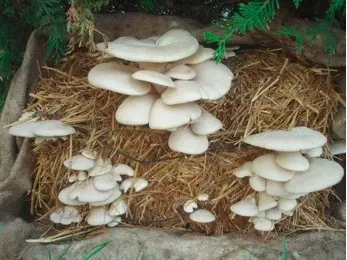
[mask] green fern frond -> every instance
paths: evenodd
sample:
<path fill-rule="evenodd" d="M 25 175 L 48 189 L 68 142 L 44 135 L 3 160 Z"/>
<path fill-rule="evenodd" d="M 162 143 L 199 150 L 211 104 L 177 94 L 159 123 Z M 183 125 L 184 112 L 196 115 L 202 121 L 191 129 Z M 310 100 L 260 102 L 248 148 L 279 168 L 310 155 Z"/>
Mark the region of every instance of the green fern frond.
<path fill-rule="evenodd" d="M 298 9 L 300 5 L 303 0 L 293 0 L 294 5 L 296 9 Z"/>

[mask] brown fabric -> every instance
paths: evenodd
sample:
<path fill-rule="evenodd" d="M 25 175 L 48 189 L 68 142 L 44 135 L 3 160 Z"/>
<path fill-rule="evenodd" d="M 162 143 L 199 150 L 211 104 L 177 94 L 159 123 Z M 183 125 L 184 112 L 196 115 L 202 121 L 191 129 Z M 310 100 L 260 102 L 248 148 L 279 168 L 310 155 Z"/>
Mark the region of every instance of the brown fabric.
<path fill-rule="evenodd" d="M 44 47 L 45 42 L 43 38 L 39 37 L 37 33 L 33 33 L 28 42 L 22 65 L 14 76 L 12 81 L 1 117 L 0 124 L 0 148 L 1 146 L 0 155 L 0 220 L 7 220 L 17 215 L 22 205 L 25 194 L 31 189 L 31 182 L 30 175 L 32 170 L 31 165 L 32 160 L 30 150 L 30 140 L 24 140 L 21 138 L 18 143 L 16 138 L 8 134 L 8 128 L 3 127 L 17 120 L 20 116 L 27 103 L 28 92 L 33 88 L 38 79 L 38 64 L 42 63 Z"/>

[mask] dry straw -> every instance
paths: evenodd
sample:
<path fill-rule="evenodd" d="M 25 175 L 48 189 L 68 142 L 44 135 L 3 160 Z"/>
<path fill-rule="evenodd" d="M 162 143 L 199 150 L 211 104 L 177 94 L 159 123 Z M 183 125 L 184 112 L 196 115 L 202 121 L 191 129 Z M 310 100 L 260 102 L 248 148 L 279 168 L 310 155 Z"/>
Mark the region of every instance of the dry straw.
<path fill-rule="evenodd" d="M 47 221 L 49 212 L 58 207 L 62 206 L 57 199 L 58 192 L 67 185 L 68 176 L 72 173 L 61 164 L 64 160 L 86 148 L 98 151 L 105 158 L 110 158 L 113 163 L 126 163 L 134 168 L 137 176 L 141 176 L 150 182 L 145 190 L 136 193 L 132 191 L 126 196 L 130 209 L 123 221 L 123 225 L 184 229 L 207 234 L 218 234 L 235 231 L 245 232 L 253 229 L 248 219 L 232 215 L 228 206 L 253 193 L 246 179 L 236 179 L 232 173 L 233 169 L 265 152 L 261 149 L 251 147 L 241 144 L 240 140 L 249 134 L 267 130 L 284 129 L 303 125 L 316 129 L 330 137 L 329 127 L 338 104 L 344 100 L 333 90 L 330 70 L 304 67 L 283 56 L 280 50 L 247 51 L 231 61 L 227 61 L 235 73 L 235 78 L 232 89 L 224 98 L 215 102 L 202 103 L 203 107 L 223 121 L 224 129 L 209 138 L 211 143 L 209 151 L 202 156 L 187 156 L 171 151 L 167 146 L 168 132 L 150 130 L 146 127 L 131 127 L 118 124 L 115 120 L 115 110 L 126 96 L 93 87 L 87 83 L 87 72 L 96 64 L 102 61 L 98 55 L 84 52 L 77 52 L 62 61 L 61 65 L 57 68 L 44 67 L 45 76 L 40 79 L 37 92 L 31 94 L 33 101 L 29 106 L 28 110 L 36 109 L 42 118 L 60 119 L 76 128 L 78 132 L 67 141 L 47 142 L 40 144 L 34 148 L 37 165 L 34 175 L 34 183 L 31 202 L 31 212 L 42 222 Z M 312 194 L 300 200 L 300 206 L 291 217 L 287 217 L 276 225 L 276 232 L 286 233 L 308 229 L 331 229 L 324 216 L 332 191 L 326 190 Z M 217 215 L 217 220 L 210 224 L 197 224 L 190 221 L 187 214 L 181 209 L 185 201 L 195 198 L 202 193 L 209 193 L 211 200 L 199 204 Z M 58 231 L 64 236 L 86 230 L 81 223 L 81 227 L 67 227 Z M 88 213 L 88 206 L 83 206 L 78 208 L 85 217 Z"/>

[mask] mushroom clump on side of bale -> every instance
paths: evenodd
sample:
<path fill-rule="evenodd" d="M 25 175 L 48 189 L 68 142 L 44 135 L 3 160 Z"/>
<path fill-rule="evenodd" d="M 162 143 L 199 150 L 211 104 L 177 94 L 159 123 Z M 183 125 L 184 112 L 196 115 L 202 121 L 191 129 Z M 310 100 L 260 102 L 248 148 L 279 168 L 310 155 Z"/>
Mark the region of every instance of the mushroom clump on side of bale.
<path fill-rule="evenodd" d="M 9 125 L 9 134 L 15 136 L 22 137 L 35 138 L 35 144 L 38 144 L 42 142 L 51 140 L 55 141 L 59 138 L 64 139 L 62 140 L 67 140 L 68 136 L 73 134 L 77 131 L 73 127 L 66 124 L 58 120 L 42 120 L 38 121 L 40 117 L 35 117 L 35 111 L 31 111 L 29 112 L 24 112 L 20 118 L 15 122 Z"/>
<path fill-rule="evenodd" d="M 98 44 L 96 48 L 111 57 L 122 59 L 122 61 L 109 60 L 109 62 L 100 64 L 91 69 L 88 75 L 88 80 L 90 84 L 96 87 L 113 91 L 128 96 L 118 108 L 115 115 L 116 121 L 122 124 L 135 126 L 148 125 L 151 129 L 171 131 L 168 143 L 170 149 L 182 153 L 195 155 L 204 153 L 209 148 L 209 142 L 207 136 L 219 131 L 223 126 L 222 122 L 207 111 L 203 111 L 196 102 L 217 100 L 224 96 L 231 88 L 234 75 L 229 68 L 222 64 L 216 64 L 213 60 L 213 49 L 202 47 L 190 33 L 184 30 L 174 29 L 160 36 L 155 36 L 145 39 L 139 39 L 132 37 L 121 37 L 112 42 Z"/>
<path fill-rule="evenodd" d="M 113 227 L 121 223 L 121 216 L 127 212 L 127 204 L 122 196 L 132 187 L 136 193 L 148 187 L 148 182 L 142 178 L 134 178 L 135 172 L 131 167 L 125 164 L 119 164 L 113 165 L 106 159 L 100 158 L 94 151 L 83 150 L 80 154 L 76 155 L 71 158 L 64 161 L 64 166 L 74 171 L 78 172 L 69 176 L 69 182 L 74 182 L 70 185 L 61 190 L 58 196 L 58 200 L 65 205 L 74 206 L 84 205 L 88 204 L 90 207 L 90 212 L 86 219 L 87 223 L 92 226 L 105 225 Z M 54 223 L 69 224 L 75 221 L 68 223 L 58 220 L 57 212 L 54 212 L 51 219 Z M 83 220 L 80 217 L 79 221 Z"/>
<path fill-rule="evenodd" d="M 191 220 L 198 223 L 203 223 L 205 224 L 210 223 L 216 220 L 216 216 L 208 210 L 203 208 L 199 208 L 198 202 L 205 202 L 209 200 L 209 195 L 205 193 L 202 194 L 199 194 L 195 199 L 191 199 L 185 202 L 183 206 L 183 208 L 184 212 L 189 213 L 190 213 L 189 216 L 190 220 Z"/>
<path fill-rule="evenodd" d="M 269 231 L 273 230 L 275 226 L 275 222 L 280 221 L 283 215 L 291 216 L 297 205 L 297 199 L 307 195 L 312 192 L 319 191 L 330 187 L 340 182 L 344 174 L 343 168 L 336 162 L 327 159 L 319 158 L 323 151 L 323 147 L 327 141 L 326 137 L 319 132 L 309 128 L 300 126 L 287 131 L 283 130 L 277 130 L 255 134 L 244 138 L 243 142 L 255 146 L 265 148 L 272 151 L 256 158 L 252 161 L 246 163 L 233 171 L 234 175 L 239 178 L 249 177 L 249 183 L 251 188 L 255 191 L 255 195 L 247 197 L 231 206 L 230 209 L 233 213 L 241 216 L 250 217 L 255 229 L 259 231 Z"/>

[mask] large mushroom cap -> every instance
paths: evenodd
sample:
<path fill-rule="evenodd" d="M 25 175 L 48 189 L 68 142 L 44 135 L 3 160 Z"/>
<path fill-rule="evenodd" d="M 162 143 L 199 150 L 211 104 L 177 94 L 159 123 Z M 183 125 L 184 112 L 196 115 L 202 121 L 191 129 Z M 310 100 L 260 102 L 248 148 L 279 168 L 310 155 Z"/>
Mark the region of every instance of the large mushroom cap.
<path fill-rule="evenodd" d="M 208 223 L 213 222 L 216 218 L 211 212 L 205 209 L 198 209 L 189 215 L 190 219 L 193 221 L 201 223 Z"/>
<path fill-rule="evenodd" d="M 78 205 L 83 205 L 87 203 L 85 202 L 81 202 L 74 198 L 75 199 L 70 199 L 69 196 L 71 192 L 75 190 L 77 186 L 81 184 L 81 182 L 76 182 L 70 186 L 67 187 L 60 191 L 58 195 L 58 200 L 64 204 L 69 205 L 73 205 L 71 206 Z"/>
<path fill-rule="evenodd" d="M 250 196 L 230 206 L 230 210 L 234 213 L 241 216 L 246 216 L 251 217 L 255 216 L 260 213 L 259 212 L 258 207 L 257 207 L 255 198 L 251 196 Z"/>
<path fill-rule="evenodd" d="M 295 173 L 294 177 L 289 181 L 285 184 L 285 188 L 288 192 L 297 193 L 304 193 L 318 191 L 332 186 L 340 182 L 344 174 L 343 168 L 337 163 L 333 161 L 328 160 L 319 158 L 310 158 L 309 160 L 310 166 L 308 170 L 300 173 Z"/>
<path fill-rule="evenodd" d="M 74 190 L 69 194 L 68 198 L 71 199 L 78 199 L 78 201 L 85 202 L 98 202 L 106 200 L 112 196 L 114 192 L 118 189 L 118 187 L 105 191 L 100 191 L 96 189 L 94 185 L 94 181 L 91 179 L 89 179 L 78 184 Z"/>
<path fill-rule="evenodd" d="M 86 156 L 80 155 L 76 155 L 71 158 L 72 159 L 66 160 L 63 162 L 64 166 L 73 170 L 78 170 L 82 171 L 91 169 L 95 164 L 94 160 L 84 157 Z"/>
<path fill-rule="evenodd" d="M 274 223 L 270 220 L 266 218 L 260 217 L 255 217 L 253 220 L 254 228 L 255 230 L 262 231 L 270 231 L 274 229 Z"/>
<path fill-rule="evenodd" d="M 195 71 L 190 67 L 184 64 L 179 64 L 175 66 L 166 71 L 165 74 L 166 75 L 172 78 L 182 80 L 188 80 L 193 79 L 196 75 Z"/>
<path fill-rule="evenodd" d="M 287 152 L 292 152 L 309 149 L 320 147 L 326 143 L 327 139 L 323 134 L 319 132 L 306 127 L 296 127 L 289 131 L 282 130 L 278 130 L 267 132 L 260 133 L 248 136 L 242 141 L 248 144 L 264 148 L 271 150 Z"/>
<path fill-rule="evenodd" d="M 149 123 L 150 113 L 155 102 L 158 98 L 157 94 L 150 93 L 142 96 L 131 96 L 125 99 L 122 103 L 118 108 L 116 112 L 116 121 L 122 124 L 129 125 L 145 125 Z"/>
<path fill-rule="evenodd" d="M 99 175 L 93 178 L 95 188 L 101 191 L 104 191 L 112 189 L 119 186 L 116 178 L 115 179 L 113 175 L 111 172 L 103 175 Z"/>
<path fill-rule="evenodd" d="M 105 89 L 122 94 L 133 96 L 144 95 L 150 92 L 151 88 L 150 84 L 146 82 L 133 79 L 131 75 L 137 71 L 137 68 L 128 66 L 124 66 L 114 62 L 108 63 L 102 63 L 97 65 L 90 70 L 88 74 L 88 82 L 92 85 L 99 88 Z"/>
<path fill-rule="evenodd" d="M 151 111 L 149 123 L 149 127 L 152 129 L 167 130 L 165 129 L 175 128 L 189 123 L 199 118 L 201 114 L 201 109 L 197 104 L 189 102 L 189 103 L 174 105 L 170 106 L 165 104 L 162 99 L 158 99 L 155 103 Z"/>
<path fill-rule="evenodd" d="M 176 88 L 168 88 L 162 93 L 161 97 L 164 103 L 168 105 L 172 105 L 179 104 L 196 101 L 200 99 L 201 99 L 201 94 L 200 87 L 198 83 L 194 81 L 190 81 L 179 80 L 175 81 Z"/>
<path fill-rule="evenodd" d="M 37 121 L 37 126 L 33 131 L 34 134 L 38 136 L 50 137 L 55 136 L 65 136 L 73 134 L 76 132 L 74 128 L 70 126 L 66 125 L 62 122 L 58 120 L 47 120 L 43 121 Z"/>
<path fill-rule="evenodd" d="M 292 171 L 304 171 L 308 169 L 309 167 L 309 163 L 307 159 L 299 152 L 282 152 L 277 155 L 276 160 L 277 164 L 278 164 L 283 168 Z"/>
<path fill-rule="evenodd" d="M 220 98 L 226 94 L 230 89 L 232 84 L 233 74 L 229 68 L 222 64 L 217 64 L 213 61 L 209 60 L 192 66 L 196 73 L 196 77 L 194 79 L 200 86 L 200 88 L 202 99 L 212 100 L 216 100 Z"/>
<path fill-rule="evenodd" d="M 188 31 L 177 29 L 173 29 L 161 36 L 155 41 L 145 41 L 130 37 L 122 37 L 108 45 L 107 53 L 119 58 L 130 61 L 141 62 L 171 62 L 180 60 L 192 55 L 198 50 L 199 46 L 198 42 Z"/>
<path fill-rule="evenodd" d="M 290 180 L 294 176 L 294 172 L 292 171 L 287 170 L 279 166 L 276 162 L 276 154 L 272 153 L 270 153 L 258 157 L 252 162 L 251 169 L 254 173 L 266 179 L 276 181 L 282 181 L 282 182 Z"/>
<path fill-rule="evenodd" d="M 37 128 L 38 124 L 38 122 L 29 121 L 25 121 L 14 125 L 9 129 L 9 134 L 14 136 L 25 137 L 30 137 L 28 138 L 36 137 L 35 133 L 34 135 L 34 130 Z"/>
<path fill-rule="evenodd" d="M 132 78 L 136 79 L 137 80 L 148 82 L 154 84 L 171 88 L 175 88 L 175 84 L 174 83 L 170 77 L 164 74 L 158 72 L 146 70 L 140 70 L 132 74 Z"/>
<path fill-rule="evenodd" d="M 200 135 L 209 135 L 214 133 L 220 130 L 223 126 L 221 121 L 217 118 L 208 112 L 204 110 L 203 111 L 200 117 L 195 122 L 191 124 L 191 128 L 194 133 Z"/>
<path fill-rule="evenodd" d="M 209 142 L 206 136 L 194 134 L 188 126 L 184 126 L 180 127 L 171 133 L 169 139 L 168 144 L 171 150 L 173 150 L 177 152 L 181 152 L 187 154 L 195 155 L 204 153 L 208 149 L 209 143 Z"/>

